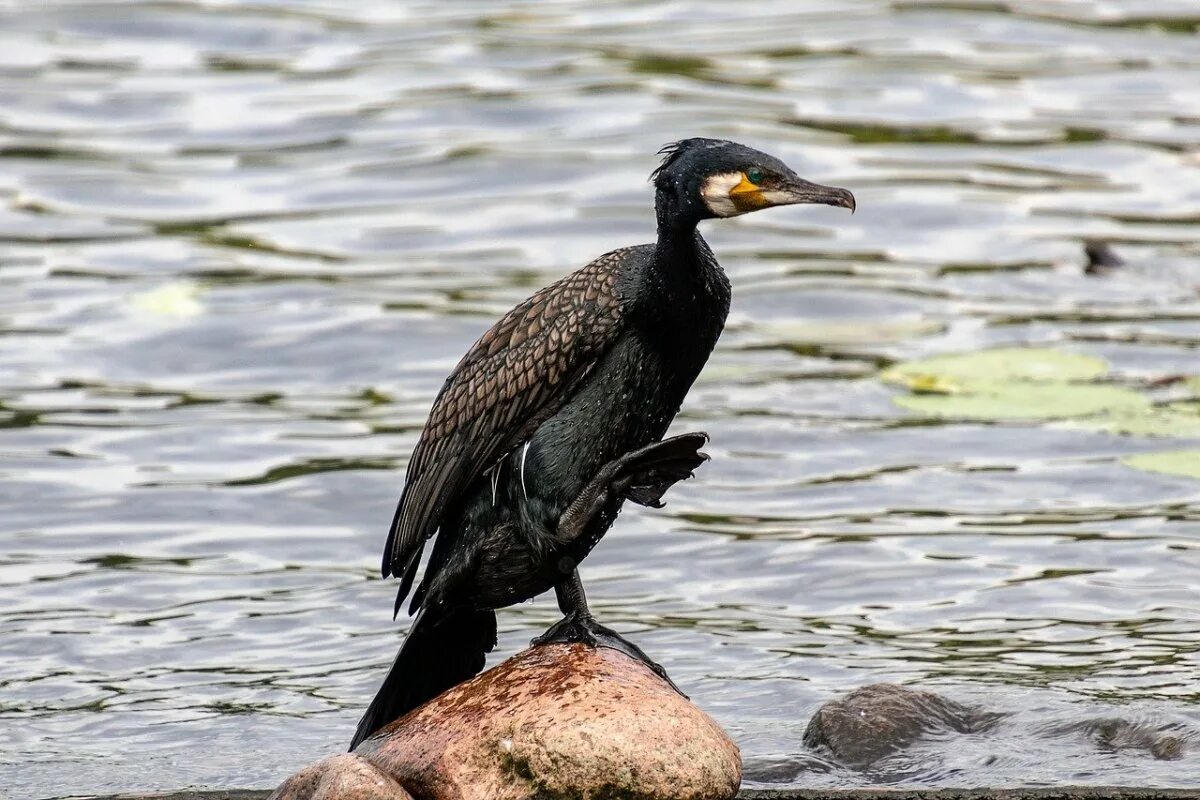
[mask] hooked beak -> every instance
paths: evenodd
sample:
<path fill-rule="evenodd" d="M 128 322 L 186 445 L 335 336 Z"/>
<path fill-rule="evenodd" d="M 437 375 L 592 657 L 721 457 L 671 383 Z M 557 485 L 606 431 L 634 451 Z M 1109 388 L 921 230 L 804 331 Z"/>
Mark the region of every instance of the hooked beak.
<path fill-rule="evenodd" d="M 848 189 L 821 185 L 798 178 L 794 178 L 776 188 L 763 192 L 764 198 L 772 205 L 811 204 L 822 204 L 847 208 L 853 213 L 856 209 L 856 202 L 853 194 Z"/>

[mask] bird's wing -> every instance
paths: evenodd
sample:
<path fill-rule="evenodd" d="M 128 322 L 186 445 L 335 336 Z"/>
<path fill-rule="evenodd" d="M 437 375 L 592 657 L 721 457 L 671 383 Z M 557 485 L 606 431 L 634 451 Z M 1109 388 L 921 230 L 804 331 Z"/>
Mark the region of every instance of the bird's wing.
<path fill-rule="evenodd" d="M 437 397 L 409 463 L 405 484 L 389 533 L 383 557 L 382 575 L 404 576 L 397 609 L 411 582 L 425 542 L 436 532 L 449 505 L 502 456 L 529 438 L 539 425 L 561 408 L 617 337 L 621 328 L 621 305 L 615 282 L 627 251 L 613 251 L 533 295 L 504 316 L 474 344 L 452 372 Z"/>

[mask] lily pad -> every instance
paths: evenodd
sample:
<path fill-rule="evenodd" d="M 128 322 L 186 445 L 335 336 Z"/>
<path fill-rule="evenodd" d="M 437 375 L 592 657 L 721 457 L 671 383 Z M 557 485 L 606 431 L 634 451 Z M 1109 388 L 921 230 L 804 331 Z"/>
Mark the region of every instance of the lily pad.
<path fill-rule="evenodd" d="M 892 399 L 898 406 L 921 415 L 966 420 L 1020 420 L 1031 421 L 1064 420 L 1073 427 L 1134 436 L 1200 437 L 1200 398 L 1192 397 L 1163 405 L 1152 402 L 1151 394 L 1099 380 L 1108 374 L 1109 366 L 1103 359 L 1046 348 L 1011 347 L 922 359 L 895 365 L 881 373 L 884 381 L 910 390 Z M 1200 449 L 1130 456 L 1122 461 L 1130 467 L 1146 471 L 1200 478 Z M 1186 379 L 1184 387 L 1200 390 L 1200 376 Z"/>
<path fill-rule="evenodd" d="M 1049 348 L 1027 348 L 1013 347 L 987 350 L 971 353 L 937 356 L 898 364 L 884 371 L 881 377 L 885 382 L 911 387 L 915 381 L 929 380 L 930 375 L 949 385 L 969 385 L 980 381 L 993 382 L 1005 381 L 1048 382 L 1056 383 L 1093 380 L 1108 373 L 1108 365 L 1102 358 L 1060 351 Z"/>
<path fill-rule="evenodd" d="M 939 356 L 898 364 L 882 372 L 883 381 L 909 388 L 911 394 L 894 397 L 895 404 L 910 411 L 941 417 L 984 420 L 1042 420 L 1092 416 L 1107 412 L 1131 415 L 1151 407 L 1149 399 L 1135 390 L 1091 382 L 1108 373 L 1108 365 L 1103 359 L 1045 348 L 1000 348 L 973 353 Z"/>
<path fill-rule="evenodd" d="M 1007 381 L 974 381 L 948 393 L 914 393 L 893 398 L 896 404 L 911 411 L 933 416 L 978 420 L 1043 420 L 1090 416 L 1107 412 L 1129 416 L 1150 407 L 1150 401 L 1136 391 L 1123 387 L 1096 384 L 1042 383 Z"/>
<path fill-rule="evenodd" d="M 1200 450 L 1179 450 L 1162 452 L 1141 454 L 1127 457 L 1123 460 L 1126 465 L 1138 470 L 1200 479 Z"/>
<path fill-rule="evenodd" d="M 1156 437 L 1200 437 L 1200 404 L 1192 402 L 1181 402 L 1164 407 L 1135 410 L 1131 413 L 1114 412 L 1093 419 L 1079 420 L 1071 423 L 1079 427 L 1105 431 L 1116 434 Z"/>

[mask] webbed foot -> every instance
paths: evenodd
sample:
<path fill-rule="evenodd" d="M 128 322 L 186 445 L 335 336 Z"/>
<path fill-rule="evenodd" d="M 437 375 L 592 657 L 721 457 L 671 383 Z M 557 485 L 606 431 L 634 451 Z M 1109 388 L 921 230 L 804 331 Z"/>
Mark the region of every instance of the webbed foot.
<path fill-rule="evenodd" d="M 688 697 L 673 682 L 661 665 L 651 659 L 637 646 L 606 626 L 599 623 L 588 613 L 571 612 L 544 633 L 531 641 L 532 647 L 554 643 L 581 643 L 591 647 L 607 647 L 618 651 L 644 664 L 669 685 L 672 689 L 685 698 Z"/>
<path fill-rule="evenodd" d="M 694 470 L 710 458 L 699 450 L 709 439 L 706 433 L 688 433 L 650 444 L 607 463 L 560 516 L 558 524 L 558 538 L 564 542 L 573 542 L 579 539 L 598 514 L 616 498 L 626 498 L 643 506 L 662 507 L 661 498 L 670 487 L 680 481 L 691 477 Z"/>
<path fill-rule="evenodd" d="M 708 441 L 708 434 L 701 432 L 678 435 L 649 445 L 624 455 L 613 463 L 616 467 L 611 486 L 613 492 L 641 505 L 658 508 L 662 506 L 661 498 L 671 486 L 680 481 L 692 477 L 694 471 L 710 458 L 699 449 Z"/>

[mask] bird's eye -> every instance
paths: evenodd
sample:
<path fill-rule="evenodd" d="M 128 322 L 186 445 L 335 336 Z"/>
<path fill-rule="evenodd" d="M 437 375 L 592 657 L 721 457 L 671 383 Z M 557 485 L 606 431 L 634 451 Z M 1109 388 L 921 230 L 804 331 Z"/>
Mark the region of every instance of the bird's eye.
<path fill-rule="evenodd" d="M 749 182 L 756 185 L 760 184 L 763 178 L 762 170 L 756 167 L 753 167 L 746 171 L 746 177 Z"/>

